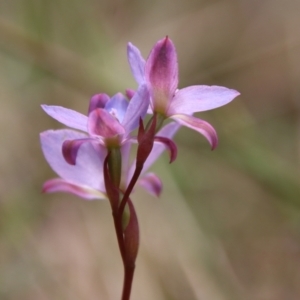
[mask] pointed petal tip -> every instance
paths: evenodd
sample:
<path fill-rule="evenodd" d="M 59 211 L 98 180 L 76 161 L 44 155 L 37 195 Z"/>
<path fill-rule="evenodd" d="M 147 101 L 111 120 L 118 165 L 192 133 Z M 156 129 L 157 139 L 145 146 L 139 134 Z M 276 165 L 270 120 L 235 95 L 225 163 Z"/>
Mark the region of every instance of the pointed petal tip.
<path fill-rule="evenodd" d="M 232 100 L 241 95 L 242 94 L 238 91 L 234 89 L 229 89 L 232 94 Z"/>
<path fill-rule="evenodd" d="M 84 115 L 71 109 L 66 108 L 59 106 L 48 105 L 42 104 L 41 107 L 45 112 L 47 114 L 54 119 L 63 124 L 71 128 L 80 130 L 84 132 L 86 132 L 87 126 L 87 116 Z"/>
<path fill-rule="evenodd" d="M 171 40 L 167 36 L 157 42 L 152 49 L 146 62 L 145 69 L 145 76 L 152 99 L 153 105 L 157 111 L 165 111 L 168 106 L 170 100 L 173 96 L 178 85 L 178 68 L 177 55 L 175 46 Z"/>
<path fill-rule="evenodd" d="M 141 54 L 140 50 L 135 46 L 131 43 L 129 42 L 127 45 L 127 57 L 130 67 L 133 76 L 138 84 L 142 84 L 144 81 L 144 75 L 145 61 Z"/>
<path fill-rule="evenodd" d="M 168 34 L 166 36 L 157 42 L 157 43 L 161 43 L 159 42 L 164 43 L 168 43 L 169 42 L 173 44 L 173 43 Z"/>
<path fill-rule="evenodd" d="M 212 127 L 212 130 L 210 135 L 210 139 L 207 138 L 207 139 L 211 146 L 211 151 L 215 150 L 217 148 L 218 144 L 218 136 L 216 131 L 213 127 L 214 126 L 210 126 Z M 209 123 L 206 124 L 210 125 Z"/>
<path fill-rule="evenodd" d="M 127 45 L 127 51 L 129 51 L 133 48 L 135 48 L 135 46 L 130 42 L 128 42 Z"/>
<path fill-rule="evenodd" d="M 51 106 L 50 105 L 42 104 L 40 106 L 45 113 L 49 115 L 48 111 L 51 110 Z M 51 117 L 53 116 L 51 115 L 50 115 Z"/>
<path fill-rule="evenodd" d="M 215 150 L 218 145 L 218 139 L 217 139 L 212 143 L 211 144 L 211 151 Z"/>
<path fill-rule="evenodd" d="M 175 143 L 170 139 L 165 137 L 157 136 L 153 139 L 155 139 L 155 141 L 162 143 L 166 146 L 169 151 L 170 156 L 170 160 L 169 162 L 170 164 L 176 160 L 177 156 L 177 147 Z"/>

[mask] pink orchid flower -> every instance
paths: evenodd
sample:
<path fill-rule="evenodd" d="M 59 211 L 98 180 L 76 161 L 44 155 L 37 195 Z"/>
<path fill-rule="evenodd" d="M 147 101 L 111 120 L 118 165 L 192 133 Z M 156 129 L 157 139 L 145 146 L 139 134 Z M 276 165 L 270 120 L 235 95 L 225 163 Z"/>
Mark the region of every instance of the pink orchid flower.
<path fill-rule="evenodd" d="M 78 151 L 75 165 L 69 164 L 65 159 L 62 153 L 62 146 L 66 140 L 77 140 L 84 139 L 86 135 L 83 133 L 68 129 L 61 130 L 49 130 L 41 133 L 40 138 L 42 149 L 46 160 L 59 177 L 46 181 L 43 186 L 43 192 L 49 193 L 58 192 L 67 192 L 88 200 L 97 199 L 107 199 L 105 188 L 103 172 L 103 163 L 107 153 L 106 147 L 94 147 L 93 143 L 83 143 Z M 143 187 L 152 195 L 159 196 L 162 189 L 162 184 L 159 178 L 153 173 L 146 173 L 149 168 L 161 154 L 165 149 L 164 144 L 155 142 L 153 149 L 146 162 L 141 177 L 137 183 Z M 125 189 L 133 173 L 134 163 L 129 165 L 129 154 L 131 142 L 121 145 L 122 161 L 122 179 L 121 188 Z M 180 126 L 173 122 L 163 127 L 158 133 L 160 137 L 172 138 Z M 81 130 L 83 126 L 82 120 L 78 119 L 77 128 Z"/>
<path fill-rule="evenodd" d="M 130 133 L 138 127 L 140 118 L 144 117 L 147 111 L 149 104 L 149 94 L 145 85 L 140 85 L 138 90 L 129 102 L 121 93 L 118 93 L 111 98 L 105 94 L 99 94 L 92 97 L 90 103 L 88 116 L 66 108 L 58 106 L 52 106 L 42 105 L 43 110 L 49 115 L 66 126 L 83 131 L 89 134 L 79 138 L 67 140 L 63 143 L 63 153 L 65 158 L 69 164 L 75 164 L 79 148 L 86 142 L 90 142 L 106 148 L 116 147 L 120 147 L 130 139 Z"/>
<path fill-rule="evenodd" d="M 145 62 L 138 48 L 129 43 L 127 49 L 129 62 L 133 76 L 139 85 L 146 84 L 150 94 L 150 107 L 152 111 L 157 113 L 166 118 L 172 118 L 180 124 L 195 130 L 203 135 L 209 142 L 213 150 L 217 146 L 218 140 L 215 129 L 208 123 L 191 115 L 194 113 L 209 110 L 222 106 L 228 103 L 240 94 L 235 90 L 219 86 L 212 86 L 200 85 L 190 86 L 182 89 L 178 89 L 178 67 L 176 50 L 172 41 L 167 37 L 156 43 Z"/>

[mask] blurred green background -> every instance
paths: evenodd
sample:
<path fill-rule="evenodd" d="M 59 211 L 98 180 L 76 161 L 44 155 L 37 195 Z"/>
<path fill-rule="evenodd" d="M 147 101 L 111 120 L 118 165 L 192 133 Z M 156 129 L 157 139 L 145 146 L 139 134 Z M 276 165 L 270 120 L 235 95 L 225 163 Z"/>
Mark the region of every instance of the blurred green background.
<path fill-rule="evenodd" d="M 122 266 L 115 237 L 109 204 L 102 201 L 85 202 L 74 196 L 63 194 L 41 195 L 41 186 L 45 180 L 52 178 L 54 174 L 43 157 L 39 144 L 39 133 L 47 129 L 63 127 L 40 110 L 40 104 L 59 105 L 86 113 L 90 96 L 100 92 L 114 93 L 136 87 L 126 59 L 126 45 L 128 41 L 138 46 L 146 57 L 156 41 L 168 34 L 177 47 L 180 71 L 180 87 L 197 84 L 220 85 L 239 90 L 242 95 L 225 107 L 197 115 L 213 124 L 219 135 L 219 147 L 212 153 L 204 137 L 183 127 L 176 137 L 179 153 L 177 161 L 169 166 L 167 155 L 162 156 L 153 169 L 164 181 L 164 191 L 160 199 L 154 199 L 138 188 L 134 196 L 141 229 L 141 242 L 132 296 L 133 300 L 197 299 L 214 300 L 265 300 L 300 299 L 300 170 L 300 75 L 299 0 L 259 0 L 163 0 L 157 1 L 115 0 L 0 0 L 0 131 L 1 137 L 0 160 L 0 300 L 97 299 L 119 299 L 122 282 Z"/>

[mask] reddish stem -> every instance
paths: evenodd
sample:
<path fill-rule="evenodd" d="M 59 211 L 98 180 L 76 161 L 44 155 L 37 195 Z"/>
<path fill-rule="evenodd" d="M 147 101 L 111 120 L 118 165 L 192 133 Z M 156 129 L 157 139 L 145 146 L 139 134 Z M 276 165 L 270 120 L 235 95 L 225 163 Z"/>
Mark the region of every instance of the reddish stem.
<path fill-rule="evenodd" d="M 128 265 L 124 264 L 124 280 L 123 285 L 122 300 L 129 300 L 130 298 L 132 284 L 135 268 L 135 264 L 130 264 Z"/>
<path fill-rule="evenodd" d="M 143 167 L 143 165 L 136 165 L 136 168 L 131 180 L 129 184 L 121 201 L 119 208 L 119 213 L 122 215 L 126 204 L 131 193 L 138 179 L 140 174 L 141 174 Z"/>
<path fill-rule="evenodd" d="M 113 211 L 112 215 L 113 215 L 115 230 L 117 238 L 118 244 L 122 259 L 124 267 L 125 269 L 125 262 L 126 256 L 124 242 L 124 238 L 122 224 L 122 218 L 120 218 L 120 215 L 118 211 Z"/>
<path fill-rule="evenodd" d="M 142 171 L 144 164 L 151 152 L 153 147 L 155 133 L 156 127 L 156 120 L 157 118 L 155 114 L 154 114 L 152 119 L 150 120 L 145 129 L 142 122 L 142 119 L 140 119 L 140 125 L 138 135 L 138 146 L 136 164 L 135 170 L 133 175 L 123 197 L 120 204 L 119 209 L 120 214 L 122 215 L 125 208 L 125 206 L 134 187 Z"/>
<path fill-rule="evenodd" d="M 122 296 L 121 300 L 129 300 L 130 298 L 131 290 L 133 279 L 135 267 L 135 264 L 131 262 L 128 263 L 126 257 L 126 250 L 124 244 L 124 237 L 122 225 L 122 215 L 117 211 L 118 212 L 113 212 L 114 223 L 119 247 L 122 258 L 122 260 L 124 268 L 124 274 L 123 289 Z"/>
<path fill-rule="evenodd" d="M 131 193 L 142 171 L 144 163 L 152 150 L 154 139 L 156 124 L 156 115 L 149 123 L 149 128 L 146 133 L 141 119 L 138 140 L 139 143 L 137 156 L 136 167 L 133 175 L 119 205 L 118 206 L 119 198 L 119 194 L 115 192 L 119 191 L 119 181 L 113 182 L 112 178 L 116 178 L 113 174 L 116 168 L 112 168 L 109 164 L 109 160 L 111 152 L 108 153 L 104 163 L 104 174 L 106 190 L 110 200 L 118 244 L 122 258 L 124 269 L 124 277 L 122 297 L 121 300 L 129 300 L 130 298 L 131 290 L 135 267 L 135 262 L 138 246 L 138 229 L 133 226 L 127 235 L 123 232 L 122 218 L 125 207 L 128 202 Z M 130 218 L 135 217 L 131 220 L 138 226 L 135 212 L 131 202 L 129 204 L 131 214 L 135 214 Z M 132 245 L 132 239 L 132 237 L 134 237 Z M 127 241 L 129 237 L 130 241 Z"/>

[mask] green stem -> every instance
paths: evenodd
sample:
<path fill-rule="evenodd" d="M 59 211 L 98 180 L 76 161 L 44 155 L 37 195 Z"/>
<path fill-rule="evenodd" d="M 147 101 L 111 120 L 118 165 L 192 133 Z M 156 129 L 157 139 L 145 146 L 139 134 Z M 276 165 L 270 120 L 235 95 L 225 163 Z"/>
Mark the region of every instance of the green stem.
<path fill-rule="evenodd" d="M 112 215 L 113 215 L 115 230 L 117 238 L 119 249 L 121 254 L 122 260 L 125 269 L 125 262 L 126 254 L 125 252 L 124 237 L 122 223 L 122 216 L 120 217 L 118 210 L 117 211 L 113 211 Z"/>
<path fill-rule="evenodd" d="M 110 155 L 108 161 L 109 171 L 112 183 L 113 183 L 115 187 L 119 188 L 121 179 L 121 175 L 122 159 L 120 148 L 113 148 L 111 149 L 110 150 Z"/>
<path fill-rule="evenodd" d="M 119 249 L 121 254 L 124 270 L 124 276 L 123 287 L 122 296 L 121 300 L 129 300 L 130 298 L 131 291 L 134 273 L 135 268 L 135 264 L 131 262 L 128 263 L 126 259 L 126 251 L 124 243 L 124 238 L 122 222 L 122 214 L 120 214 L 118 210 L 117 212 L 113 212 L 113 214 L 115 229 L 117 237 Z"/>

